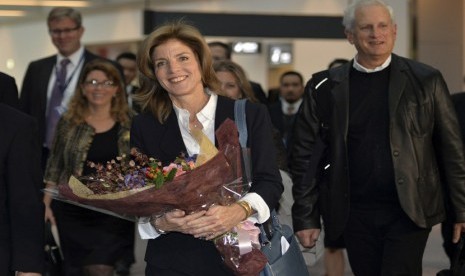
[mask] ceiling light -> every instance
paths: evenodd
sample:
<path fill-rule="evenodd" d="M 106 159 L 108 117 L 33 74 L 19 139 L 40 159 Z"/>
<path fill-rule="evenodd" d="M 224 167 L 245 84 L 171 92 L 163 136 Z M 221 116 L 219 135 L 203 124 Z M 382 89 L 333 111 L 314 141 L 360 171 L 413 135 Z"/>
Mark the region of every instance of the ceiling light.
<path fill-rule="evenodd" d="M 232 46 L 234 53 L 238 53 L 251 54 L 260 53 L 260 43 L 258 42 L 234 42 Z"/>
<path fill-rule="evenodd" d="M 86 1 L 41 1 L 37 0 L 23 1 L 18 1 L 0 0 L 0 5 L 9 6 L 40 6 L 59 7 L 57 6 L 66 7 L 86 7 L 90 6 L 90 3 Z"/>
<path fill-rule="evenodd" d="M 25 11 L 15 10 L 0 10 L 0 16 L 5 17 L 14 17 L 25 16 L 26 14 L 26 12 Z"/>

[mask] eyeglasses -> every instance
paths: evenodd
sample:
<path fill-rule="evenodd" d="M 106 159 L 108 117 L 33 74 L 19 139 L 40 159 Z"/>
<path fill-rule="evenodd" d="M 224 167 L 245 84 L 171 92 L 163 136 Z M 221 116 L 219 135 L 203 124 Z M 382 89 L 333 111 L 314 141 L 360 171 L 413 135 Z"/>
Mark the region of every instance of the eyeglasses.
<path fill-rule="evenodd" d="M 59 29 L 55 29 L 49 30 L 49 32 L 52 36 L 57 37 L 61 35 L 62 34 L 66 35 L 70 34 L 70 33 L 78 30 L 81 26 L 77 26 L 73 28 Z"/>
<path fill-rule="evenodd" d="M 91 80 L 89 81 L 85 81 L 83 84 L 84 87 L 87 88 L 97 88 L 100 86 L 105 89 L 110 88 L 114 86 L 115 86 L 114 82 L 110 80 L 106 80 L 106 81 L 99 82 L 96 80 Z"/>

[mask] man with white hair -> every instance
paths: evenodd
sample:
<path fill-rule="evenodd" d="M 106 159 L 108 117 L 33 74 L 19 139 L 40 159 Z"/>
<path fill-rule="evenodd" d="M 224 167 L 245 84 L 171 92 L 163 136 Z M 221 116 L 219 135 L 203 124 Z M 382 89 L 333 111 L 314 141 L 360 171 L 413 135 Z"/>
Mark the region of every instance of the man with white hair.
<path fill-rule="evenodd" d="M 314 74 L 307 86 L 307 93 L 296 122 L 293 152 L 294 196 L 296 204 L 293 210 L 294 229 L 302 244 L 307 247 L 313 247 L 320 232 L 320 214 L 323 219 L 326 234 L 331 239 L 344 238 L 351 267 L 355 275 L 422 275 L 422 258 L 431 227 L 445 219 L 444 198 L 450 197 L 456 221 L 453 238 L 456 243 L 465 227 L 465 159 L 459 126 L 445 81 L 439 71 L 429 66 L 392 54 L 397 31 L 391 7 L 379 0 L 361 0 L 351 4 L 345 11 L 343 23 L 348 41 L 355 46 L 357 53 L 352 61 L 342 66 Z M 317 146 L 322 144 L 324 149 L 321 159 L 312 158 Z M 305 175 L 307 167 L 321 167 L 312 175 Z"/>

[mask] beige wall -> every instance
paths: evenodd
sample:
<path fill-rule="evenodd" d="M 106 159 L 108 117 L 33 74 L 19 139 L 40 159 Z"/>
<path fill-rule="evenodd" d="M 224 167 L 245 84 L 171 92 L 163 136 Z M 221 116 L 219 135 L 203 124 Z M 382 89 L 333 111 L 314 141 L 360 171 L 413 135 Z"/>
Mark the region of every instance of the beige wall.
<path fill-rule="evenodd" d="M 417 0 L 418 37 L 417 59 L 439 69 L 443 74 L 451 93 L 459 92 L 464 90 L 465 54 L 464 44 L 465 40 L 465 29 L 464 16 L 465 0 L 428 0 Z"/>

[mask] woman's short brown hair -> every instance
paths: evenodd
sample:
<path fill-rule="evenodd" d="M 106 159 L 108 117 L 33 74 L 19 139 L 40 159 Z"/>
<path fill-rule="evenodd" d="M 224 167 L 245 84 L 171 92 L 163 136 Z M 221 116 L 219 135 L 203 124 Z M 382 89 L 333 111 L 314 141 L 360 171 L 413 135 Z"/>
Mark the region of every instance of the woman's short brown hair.
<path fill-rule="evenodd" d="M 177 40 L 189 47 L 198 58 L 201 70 L 201 78 L 204 87 L 214 91 L 218 91 L 220 87 L 219 82 L 212 67 L 212 59 L 209 47 L 199 30 L 195 27 L 182 21 L 168 22 L 156 28 L 143 42 L 139 49 L 137 60 L 139 71 L 139 80 L 141 88 L 135 96 L 135 100 L 141 105 L 142 109 L 151 111 L 158 120 L 162 123 L 166 120 L 172 109 L 172 104 L 167 91 L 161 86 L 156 77 L 152 57 L 154 49 L 160 45 L 171 39 Z"/>

